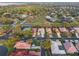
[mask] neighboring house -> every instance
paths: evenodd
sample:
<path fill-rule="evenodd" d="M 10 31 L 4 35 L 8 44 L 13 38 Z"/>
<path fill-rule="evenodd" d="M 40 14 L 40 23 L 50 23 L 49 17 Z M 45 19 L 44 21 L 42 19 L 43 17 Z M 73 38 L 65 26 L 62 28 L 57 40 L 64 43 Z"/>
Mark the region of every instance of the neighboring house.
<path fill-rule="evenodd" d="M 71 36 L 71 37 L 76 38 L 75 31 L 73 28 L 69 28 L 69 32 Z"/>
<path fill-rule="evenodd" d="M 67 41 L 69 42 L 65 42 L 64 45 L 65 48 L 67 53 L 72 54 L 76 53 L 77 52 L 78 52 L 74 45 L 72 44 L 74 43 Z"/>
<path fill-rule="evenodd" d="M 56 32 L 56 28 L 52 28 L 53 33 L 53 37 L 57 38 L 58 36 Z"/>
<path fill-rule="evenodd" d="M 71 38 L 71 37 L 70 33 L 68 29 L 64 27 L 60 27 L 59 29 L 61 33 L 62 38 L 63 37 L 66 37 Z"/>
<path fill-rule="evenodd" d="M 71 27 L 70 29 L 69 27 L 69 31 L 73 33 L 74 32 L 76 31 Z"/>
<path fill-rule="evenodd" d="M 79 32 L 79 27 L 74 27 L 74 28 L 77 32 L 78 34 Z"/>
<path fill-rule="evenodd" d="M 66 54 L 66 53 L 60 41 L 51 41 L 52 45 L 51 43 L 51 50 L 52 54 L 58 55 L 62 55 Z"/>
<path fill-rule="evenodd" d="M 79 27 L 74 27 L 76 37 L 79 38 Z"/>
<path fill-rule="evenodd" d="M 21 18 L 21 19 L 26 18 L 29 16 L 26 14 L 13 14 L 12 17 Z"/>
<path fill-rule="evenodd" d="M 72 22 L 74 19 L 71 17 L 63 17 L 59 20 L 61 20 L 61 22 Z"/>
<path fill-rule="evenodd" d="M 21 14 L 20 16 L 21 18 L 25 18 L 29 16 L 26 14 Z"/>
<path fill-rule="evenodd" d="M 37 32 L 37 28 L 32 28 L 32 30 L 33 34 L 32 37 L 36 37 Z"/>
<path fill-rule="evenodd" d="M 75 40 L 75 44 L 78 51 L 79 51 L 79 41 L 77 40 Z"/>
<path fill-rule="evenodd" d="M 57 29 L 59 28 L 54 28 L 55 31 L 59 39 L 60 37 L 61 39 L 61 34 L 59 30 Z"/>
<path fill-rule="evenodd" d="M 68 31 L 65 27 L 61 27 L 58 29 L 62 32 L 68 32 Z"/>
<path fill-rule="evenodd" d="M 11 18 L 12 15 L 9 13 L 4 13 L 2 16 L 9 18 Z"/>
<path fill-rule="evenodd" d="M 52 32 L 51 28 L 46 28 L 47 36 L 51 38 L 52 36 L 53 38 L 52 33 Z"/>
<path fill-rule="evenodd" d="M 32 27 L 32 25 L 28 23 L 25 23 L 21 29 L 24 31 L 26 30 L 30 30 Z"/>
<path fill-rule="evenodd" d="M 28 30 L 33 27 L 32 26 L 32 25 L 28 23 L 25 21 L 24 21 L 20 23 L 22 26 L 22 28 L 21 28 L 23 31 Z"/>
<path fill-rule="evenodd" d="M 29 55 L 32 56 L 40 56 L 41 54 L 41 52 L 31 51 L 29 51 Z"/>
<path fill-rule="evenodd" d="M 54 22 L 58 19 L 48 16 L 45 17 L 48 21 L 53 22 Z"/>
<path fill-rule="evenodd" d="M 45 29 L 43 28 L 38 28 L 37 36 L 40 37 L 44 38 L 45 34 Z"/>
<path fill-rule="evenodd" d="M 16 45 L 15 43 L 14 48 L 19 49 L 30 49 L 31 48 L 31 44 L 28 43 L 23 41 L 18 41 L 20 42 L 16 42 Z"/>
<path fill-rule="evenodd" d="M 75 34 L 78 39 L 79 37 L 79 33 L 76 32 Z"/>

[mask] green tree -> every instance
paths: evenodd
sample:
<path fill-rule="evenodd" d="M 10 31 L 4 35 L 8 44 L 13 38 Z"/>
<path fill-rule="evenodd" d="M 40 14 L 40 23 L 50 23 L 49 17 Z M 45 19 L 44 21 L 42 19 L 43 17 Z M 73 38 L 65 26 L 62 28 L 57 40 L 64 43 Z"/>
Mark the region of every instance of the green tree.
<path fill-rule="evenodd" d="M 49 39 L 46 40 L 42 42 L 42 47 L 45 49 L 50 49 L 51 47 L 51 43 Z"/>

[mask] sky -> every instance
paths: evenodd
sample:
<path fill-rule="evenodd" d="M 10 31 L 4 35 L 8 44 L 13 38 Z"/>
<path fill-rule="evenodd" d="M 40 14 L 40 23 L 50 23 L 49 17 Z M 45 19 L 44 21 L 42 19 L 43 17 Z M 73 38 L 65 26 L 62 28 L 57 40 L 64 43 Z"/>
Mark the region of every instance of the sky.
<path fill-rule="evenodd" d="M 22 3 L 14 3 L 16 2 L 12 3 L 7 3 L 3 2 L 1 3 L 0 1 L 0 6 L 12 5 L 17 5 Z"/>
<path fill-rule="evenodd" d="M 5 6 L 10 5 L 14 5 L 25 4 L 23 2 L 0 2 L 0 6 Z M 79 2 L 73 3 L 68 3 L 66 2 L 66 5 L 70 5 L 70 4 L 75 6 L 79 6 Z M 65 3 L 61 3 L 63 2 L 59 3 L 55 3 L 53 4 L 60 5 L 64 5 Z M 26 3 L 26 2 L 25 1 L 25 3 Z"/>

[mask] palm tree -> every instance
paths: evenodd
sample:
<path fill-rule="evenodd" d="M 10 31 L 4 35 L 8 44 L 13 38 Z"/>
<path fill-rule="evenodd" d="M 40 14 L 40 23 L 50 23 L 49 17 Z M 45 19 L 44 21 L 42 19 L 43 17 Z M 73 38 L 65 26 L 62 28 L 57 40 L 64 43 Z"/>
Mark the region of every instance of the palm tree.
<path fill-rule="evenodd" d="M 50 39 L 48 39 L 42 42 L 42 47 L 45 49 L 49 50 L 51 48 L 51 44 Z"/>

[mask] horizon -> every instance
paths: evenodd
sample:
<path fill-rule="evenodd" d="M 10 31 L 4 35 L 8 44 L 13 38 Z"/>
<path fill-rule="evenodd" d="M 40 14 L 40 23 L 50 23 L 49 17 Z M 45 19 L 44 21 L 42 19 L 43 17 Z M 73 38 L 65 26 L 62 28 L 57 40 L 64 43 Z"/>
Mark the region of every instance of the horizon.
<path fill-rule="evenodd" d="M 39 3 L 35 2 L 0 2 L 0 6 L 4 6 L 13 5 L 19 5 L 24 4 L 28 3 L 27 4 L 29 3 L 40 4 L 38 3 L 43 4 L 47 4 L 48 3 L 58 5 L 72 5 L 79 6 L 79 2 L 37 2 Z"/>

